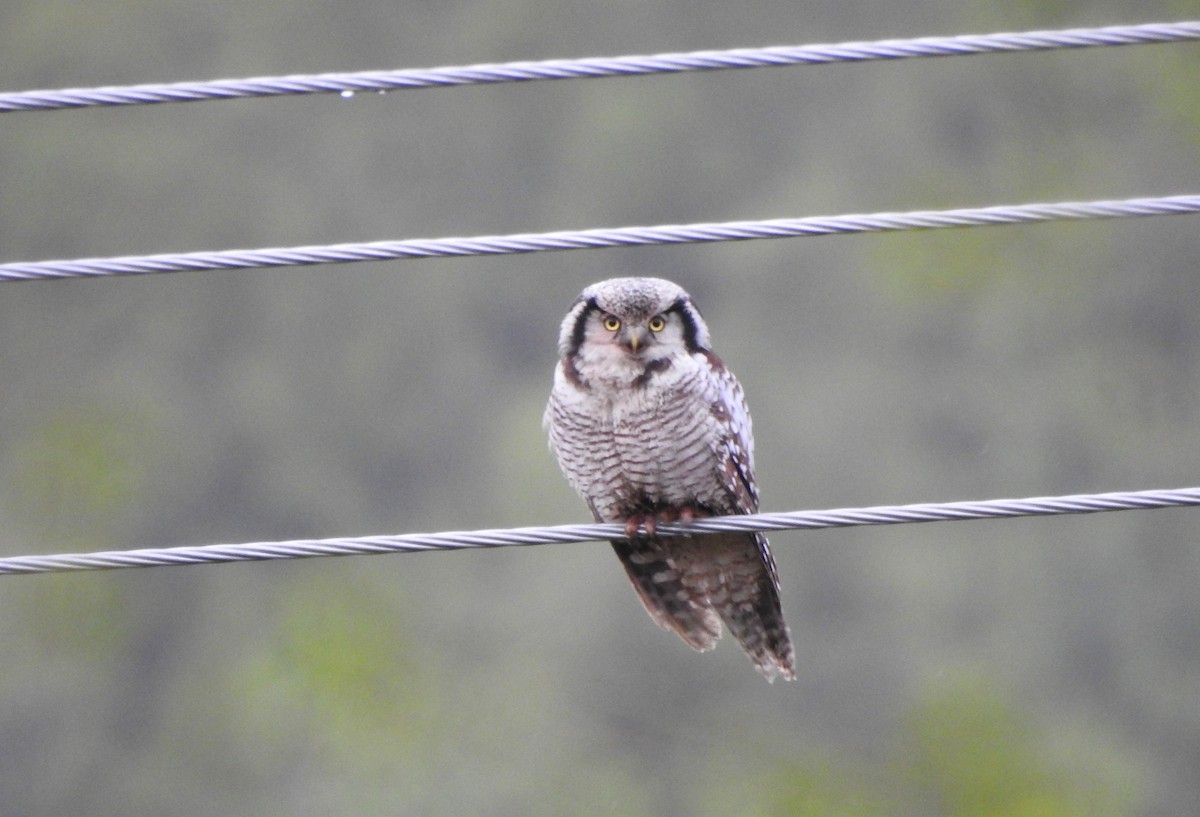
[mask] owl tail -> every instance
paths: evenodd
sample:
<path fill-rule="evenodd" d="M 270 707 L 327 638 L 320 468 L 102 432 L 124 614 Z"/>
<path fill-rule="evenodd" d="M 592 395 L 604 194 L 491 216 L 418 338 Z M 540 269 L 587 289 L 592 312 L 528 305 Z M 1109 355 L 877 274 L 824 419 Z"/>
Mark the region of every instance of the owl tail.
<path fill-rule="evenodd" d="M 664 629 L 672 630 L 694 649 L 704 651 L 714 648 L 724 622 L 761 674 L 772 682 L 777 675 L 792 681 L 795 677 L 795 659 L 788 629 L 782 615 L 775 568 L 765 537 L 760 534 L 714 534 L 701 536 L 663 539 L 643 538 L 611 542 L 650 616 Z"/>
<path fill-rule="evenodd" d="M 684 571 L 684 582 L 704 597 L 753 661 L 756 669 L 770 682 L 779 674 L 787 680 L 796 680 L 796 656 L 779 601 L 779 580 L 765 535 L 757 534 L 717 534 L 674 540 L 674 562 Z"/>
<path fill-rule="evenodd" d="M 720 549 L 724 555 L 717 560 L 719 566 L 715 588 L 709 579 L 708 601 L 755 664 L 756 670 L 772 683 L 778 674 L 787 680 L 795 680 L 795 658 L 788 628 L 783 617 L 778 591 L 778 579 L 766 537 L 760 533 L 720 536 L 727 541 Z"/>
<path fill-rule="evenodd" d="M 714 648 L 721 633 L 720 619 L 713 610 L 684 585 L 682 573 L 672 562 L 662 543 L 656 539 L 635 538 L 627 540 L 613 540 L 611 544 L 621 561 L 634 588 L 650 616 L 662 628 L 677 633 L 689 646 L 698 651 L 707 651 Z"/>

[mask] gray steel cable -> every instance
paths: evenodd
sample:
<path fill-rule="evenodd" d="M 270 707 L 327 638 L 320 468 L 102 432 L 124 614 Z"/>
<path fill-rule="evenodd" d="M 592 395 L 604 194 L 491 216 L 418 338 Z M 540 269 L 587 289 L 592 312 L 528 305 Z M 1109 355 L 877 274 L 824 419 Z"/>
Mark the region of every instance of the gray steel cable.
<path fill-rule="evenodd" d="M 0 111 L 38 110 L 325 93 L 351 95 L 356 92 L 540 80 L 607 77 L 695 71 L 963 55 L 1174 42 L 1200 39 L 1200 20 L 1183 22 L 975 35 L 944 36 L 843 43 L 733 49 L 604 58 L 560 59 L 418 69 L 386 70 L 139 85 L 0 93 Z"/>
<path fill-rule="evenodd" d="M 441 550 L 451 550 L 594 541 L 625 537 L 621 524 L 584 524 L 492 530 L 200 546 L 0 558 L 0 575 L 198 564 Z M 1029 498 L 918 504 L 716 517 L 686 524 L 659 525 L 659 534 L 672 536 L 708 532 L 739 531 L 767 531 L 1070 514 L 1200 505 L 1200 487 Z"/>
<path fill-rule="evenodd" d="M 628 246 L 695 243 L 871 232 L 1164 215 L 1177 215 L 1200 212 L 1200 194 L 1152 198 L 1081 202 L 1045 203 L 946 210 L 808 217 L 804 218 L 669 225 L 452 238 L 420 239 L 250 250 L 236 250 L 11 263 L 0 264 L 0 281 L 11 281 L 146 274 L 204 270 L 273 267 L 433 257 L 491 255 Z"/>

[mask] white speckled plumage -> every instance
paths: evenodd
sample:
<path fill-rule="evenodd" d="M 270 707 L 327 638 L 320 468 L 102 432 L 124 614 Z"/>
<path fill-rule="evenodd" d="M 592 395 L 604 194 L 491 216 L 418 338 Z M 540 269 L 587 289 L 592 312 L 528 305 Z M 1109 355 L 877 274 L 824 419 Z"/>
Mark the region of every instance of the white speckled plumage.
<path fill-rule="evenodd" d="M 656 522 L 696 516 L 753 513 L 759 506 L 754 476 L 751 423 L 740 384 L 711 350 L 708 328 L 685 291 L 667 280 L 652 278 L 617 278 L 587 287 L 562 322 L 554 384 L 544 420 L 555 454 L 568 481 L 587 502 L 598 522 L 624 521 L 632 535 L 640 523 L 651 530 Z M 699 651 L 713 648 L 724 622 L 764 676 L 794 678 L 794 654 L 780 608 L 776 570 L 764 535 L 747 533 L 671 538 L 640 536 L 611 542 L 651 618 Z"/>

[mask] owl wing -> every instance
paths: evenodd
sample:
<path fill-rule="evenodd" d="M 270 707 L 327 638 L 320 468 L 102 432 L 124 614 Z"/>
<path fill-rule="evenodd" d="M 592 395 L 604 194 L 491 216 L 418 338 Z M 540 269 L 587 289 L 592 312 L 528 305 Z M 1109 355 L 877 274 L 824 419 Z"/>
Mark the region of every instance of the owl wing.
<path fill-rule="evenodd" d="M 751 419 L 740 384 L 715 356 L 711 356 L 719 401 L 724 408 L 727 431 L 722 437 L 716 453 L 727 489 L 736 508 L 736 513 L 747 514 L 757 513 L 759 506 L 759 496 L 753 472 L 753 443 Z M 765 535 L 757 532 L 755 536 L 762 560 L 777 591 L 779 583 L 777 569 Z"/>
<path fill-rule="evenodd" d="M 720 428 L 714 453 L 717 459 L 718 471 L 732 506 L 731 512 L 747 514 L 756 512 L 759 504 L 758 490 L 753 474 L 754 461 L 752 423 L 740 383 L 716 356 L 710 352 L 705 355 L 712 374 L 710 382 L 712 393 L 707 397 L 711 402 L 711 412 Z"/>
<path fill-rule="evenodd" d="M 789 680 L 795 677 L 794 652 L 780 603 L 778 572 L 766 536 L 760 532 L 717 534 L 698 538 L 677 548 L 672 563 L 683 570 L 686 583 L 702 583 L 707 602 L 723 621 L 762 674 L 771 681 L 778 673 Z M 759 506 L 759 497 L 753 473 L 753 443 L 751 421 L 740 383 L 711 352 L 708 356 L 716 395 L 711 412 L 723 424 L 715 452 L 718 472 L 722 479 L 734 513 L 755 513 Z"/>

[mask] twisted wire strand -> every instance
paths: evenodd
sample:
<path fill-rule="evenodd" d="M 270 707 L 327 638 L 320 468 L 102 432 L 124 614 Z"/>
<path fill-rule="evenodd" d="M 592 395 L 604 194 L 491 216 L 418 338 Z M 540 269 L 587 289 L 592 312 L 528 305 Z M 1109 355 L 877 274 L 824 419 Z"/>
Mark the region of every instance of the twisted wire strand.
<path fill-rule="evenodd" d="M 893 212 L 750 221 L 649 226 L 502 235 L 405 240 L 248 250 L 233 250 L 10 263 L 0 264 L 0 282 L 69 278 L 118 276 L 205 270 L 258 268 L 454 256 L 496 255 L 631 246 L 698 243 L 840 234 L 1031 223 L 1054 221 L 1178 215 L 1200 212 L 1200 194 L 1163 197 L 1081 202 L 1043 203 L 934 211 Z"/>
<path fill-rule="evenodd" d="M 55 555 L 0 558 L 0 575 L 184 565 L 441 550 L 454 550 L 584 542 L 625 538 L 623 524 L 579 524 L 492 530 L 181 547 Z M 1029 498 L 932 503 L 714 517 L 683 524 L 659 525 L 659 536 L 682 536 L 700 533 L 766 531 L 1073 514 L 1200 505 L 1200 487 Z"/>
<path fill-rule="evenodd" d="M 374 91 L 575 78 L 593 78 L 711 70 L 968 55 L 995 52 L 1030 51 L 1176 42 L 1200 39 L 1200 21 L 973 35 L 944 36 L 759 48 L 745 48 L 604 58 L 558 59 L 429 68 L 285 76 L 0 93 L 0 112 L 164 103 L 267 96 Z"/>

